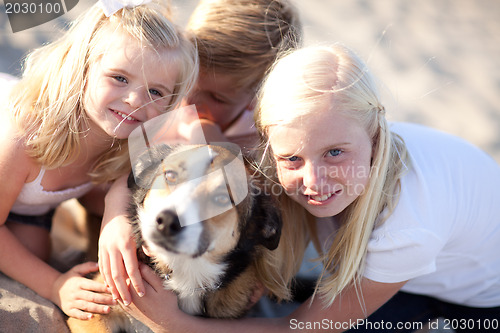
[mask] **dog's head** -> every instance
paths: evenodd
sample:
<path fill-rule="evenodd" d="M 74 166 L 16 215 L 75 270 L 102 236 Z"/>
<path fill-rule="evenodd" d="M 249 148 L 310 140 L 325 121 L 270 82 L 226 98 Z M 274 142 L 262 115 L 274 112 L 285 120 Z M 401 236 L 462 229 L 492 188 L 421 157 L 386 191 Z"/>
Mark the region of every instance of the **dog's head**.
<path fill-rule="evenodd" d="M 250 177 L 239 151 L 230 145 L 171 146 L 163 145 L 151 149 L 139 159 L 135 168 L 135 175 L 129 176 L 129 186 L 133 194 L 131 214 L 140 245 L 144 244 L 161 261 L 161 256 L 170 257 L 173 254 L 192 257 L 208 256 L 215 260 L 220 260 L 237 251 L 248 250 L 260 245 L 273 250 L 278 244 L 281 232 L 281 221 L 279 212 L 271 197 L 262 191 Z M 136 185 L 139 177 L 141 186 Z"/>

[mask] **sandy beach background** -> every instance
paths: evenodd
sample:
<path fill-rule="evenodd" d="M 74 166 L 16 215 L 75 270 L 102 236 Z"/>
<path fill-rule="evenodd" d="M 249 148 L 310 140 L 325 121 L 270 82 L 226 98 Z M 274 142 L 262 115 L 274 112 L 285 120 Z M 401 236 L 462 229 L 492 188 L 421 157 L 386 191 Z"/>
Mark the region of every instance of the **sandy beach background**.
<path fill-rule="evenodd" d="M 487 0 L 421 0 L 417 1 L 387 0 L 370 1 L 366 0 L 295 0 L 304 26 L 306 44 L 342 42 L 357 51 L 384 85 L 384 100 L 389 120 L 418 122 L 462 137 L 485 150 L 500 163 L 500 2 Z M 0 72 L 19 74 L 20 60 L 26 52 L 54 38 L 67 22 L 96 2 L 95 0 L 80 0 L 77 6 L 68 13 L 57 19 L 37 27 L 13 34 L 10 28 L 4 6 L 0 7 Z M 178 23 L 184 25 L 198 0 L 172 0 Z"/>
<path fill-rule="evenodd" d="M 389 120 L 414 122 L 427 125 L 460 136 L 483 149 L 500 163 L 500 2 L 487 0 L 423 0 L 415 1 L 393 0 L 295 0 L 304 26 L 306 44 L 342 42 L 357 51 L 384 85 L 384 102 Z M 25 31 L 13 33 L 9 24 L 4 5 L 0 3 L 0 71 L 18 75 L 21 67 L 20 61 L 27 52 L 56 37 L 67 22 L 92 5 L 96 0 L 80 0 L 75 8 L 58 19 Z M 181 26 L 185 24 L 198 0 L 172 0 L 177 21 Z"/>

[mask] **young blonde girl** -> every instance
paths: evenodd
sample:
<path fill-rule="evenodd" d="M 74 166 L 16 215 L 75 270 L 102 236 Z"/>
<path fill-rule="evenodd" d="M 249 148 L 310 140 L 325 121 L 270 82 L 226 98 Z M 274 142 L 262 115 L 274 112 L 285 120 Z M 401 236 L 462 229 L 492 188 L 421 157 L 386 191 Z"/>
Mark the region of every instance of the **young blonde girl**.
<path fill-rule="evenodd" d="M 83 277 L 88 273 L 97 270 L 96 263 L 85 263 L 62 275 L 46 263 L 50 253 L 49 235 L 53 210 L 62 201 L 87 194 L 94 185 L 110 182 L 127 173 L 130 168 L 126 139 L 132 130 L 153 117 L 172 109 L 189 90 L 197 75 L 197 61 L 196 50 L 177 30 L 168 19 L 169 9 L 160 2 L 143 1 L 140 5 L 111 8 L 99 2 L 78 18 L 61 38 L 33 52 L 27 59 L 26 68 L 20 81 L 11 88 L 9 97 L 1 112 L 1 130 L 0 177 L 2 184 L 0 192 L 0 271 L 25 285 L 57 305 L 69 316 L 85 319 L 93 313 L 106 313 L 113 302 L 107 291 L 105 286 Z"/>
<path fill-rule="evenodd" d="M 193 90 L 185 100 L 184 104 L 195 105 L 200 119 L 199 123 L 187 117 L 182 120 L 187 126 L 177 125 L 177 129 L 188 128 L 181 133 L 170 133 L 176 139 L 180 137 L 188 141 L 198 133 L 192 133 L 201 127 L 208 142 L 230 141 L 239 144 L 245 154 L 253 154 L 258 141 L 258 137 L 253 120 L 253 112 L 256 93 L 266 73 L 281 52 L 296 48 L 301 42 L 301 27 L 295 7 L 287 0 L 202 0 L 197 6 L 190 18 L 187 29 L 191 34 L 192 41 L 197 45 L 200 63 L 200 74 Z M 136 291 L 142 295 L 144 290 L 135 252 L 135 245 L 122 207 L 117 207 L 116 203 L 126 203 L 128 198 L 123 179 L 121 188 L 117 182 L 108 194 L 104 220 L 99 247 L 99 263 L 101 271 L 116 298 L 122 299 L 126 305 L 131 299 L 125 279 L 129 277 Z M 273 282 L 266 282 L 279 278 L 279 274 L 270 269 L 262 269 L 265 284 L 276 286 Z M 287 282 L 281 280 L 282 286 L 271 290 L 282 298 L 288 298 L 289 294 L 286 288 Z M 119 208 L 115 212 L 111 211 L 115 207 Z"/>
<path fill-rule="evenodd" d="M 296 232 L 283 235 L 277 255 L 291 264 L 297 260 L 291 253 L 303 251 L 303 239 L 310 235 L 321 254 L 324 267 L 315 296 L 285 318 L 224 321 L 188 318 L 176 308 L 172 295 L 165 291 L 156 292 L 151 298 L 167 310 L 161 315 L 145 311 L 148 306 L 135 296 L 136 308 L 129 309 L 137 316 L 147 317 L 155 332 L 178 331 L 230 332 L 341 331 L 356 329 L 363 331 L 413 331 L 437 316 L 445 317 L 459 331 L 497 331 L 500 312 L 500 229 L 499 220 L 500 166 L 486 154 L 461 139 L 419 125 L 388 123 L 373 79 L 365 64 L 348 48 L 336 44 L 329 46 L 310 47 L 296 51 L 278 61 L 263 85 L 256 114 L 256 123 L 265 143 L 262 170 L 284 188 L 280 198 L 286 212 L 284 225 Z M 142 274 L 155 290 L 160 282 L 145 267 Z M 283 278 L 289 278 L 289 273 L 282 267 Z"/>

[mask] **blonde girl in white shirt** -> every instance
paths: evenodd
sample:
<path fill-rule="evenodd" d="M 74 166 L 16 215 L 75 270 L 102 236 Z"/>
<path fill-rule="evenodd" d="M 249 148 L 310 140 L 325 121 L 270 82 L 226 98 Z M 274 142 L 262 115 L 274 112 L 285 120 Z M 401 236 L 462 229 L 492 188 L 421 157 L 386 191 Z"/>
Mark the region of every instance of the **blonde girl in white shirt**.
<path fill-rule="evenodd" d="M 233 321 L 190 318 L 177 309 L 169 292 L 157 291 L 159 280 L 144 267 L 141 272 L 150 285 L 148 302 L 134 297 L 137 309 L 129 309 L 147 322 L 156 332 L 177 331 L 231 332 L 344 331 L 350 329 L 382 331 L 413 330 L 437 316 L 444 316 L 459 331 L 497 331 L 500 314 L 500 204 L 500 167 L 491 157 L 459 138 L 417 125 L 388 123 L 374 80 L 365 64 L 349 48 L 335 44 L 330 46 L 314 46 L 295 51 L 279 60 L 263 84 L 256 113 L 256 123 L 264 141 L 261 170 L 282 187 L 280 197 L 284 215 L 282 238 L 269 267 L 279 267 L 282 275 L 274 282 L 290 280 L 303 253 L 306 240 L 312 239 L 320 253 L 324 269 L 318 283 L 315 295 L 287 317 L 267 319 L 249 318 Z M 168 311 L 149 311 L 154 306 Z"/>

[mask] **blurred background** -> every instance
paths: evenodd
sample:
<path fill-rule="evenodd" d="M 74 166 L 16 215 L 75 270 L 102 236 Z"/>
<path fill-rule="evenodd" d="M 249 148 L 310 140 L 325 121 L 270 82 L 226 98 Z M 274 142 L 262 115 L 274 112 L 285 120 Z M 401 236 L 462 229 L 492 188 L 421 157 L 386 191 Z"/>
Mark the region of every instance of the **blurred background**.
<path fill-rule="evenodd" d="M 480 0 L 426 0 L 414 1 L 392 0 L 345 0 L 295 0 L 304 26 L 306 45 L 321 43 L 341 42 L 354 49 L 364 59 L 383 85 L 383 94 L 389 120 L 418 122 L 462 137 L 485 150 L 500 163 L 500 1 Z M 15 33 L 11 30 L 3 2 L 0 8 L 0 71 L 19 75 L 23 56 L 32 49 L 57 37 L 67 22 L 92 5 L 96 0 L 79 0 L 78 4 L 65 15 L 34 28 Z M 175 17 L 179 25 L 184 26 L 198 0 L 170 0 L 175 7 Z"/>
<path fill-rule="evenodd" d="M 422 0 L 418 1 L 384 0 L 373 1 L 367 0 L 313 0 L 303 1 L 295 0 L 304 26 L 306 45 L 321 43 L 341 42 L 354 49 L 364 59 L 383 85 L 384 102 L 390 120 L 415 122 L 431 126 L 462 137 L 485 150 L 500 163 L 500 2 L 485 0 Z M 0 71 L 20 75 L 22 57 L 29 51 L 58 36 L 67 22 L 92 5 L 96 0 L 80 0 L 76 6 L 66 14 L 54 20 L 33 28 L 12 34 L 3 3 L 0 9 Z M 175 17 L 179 25 L 184 26 L 198 0 L 171 0 L 175 8 Z"/>

